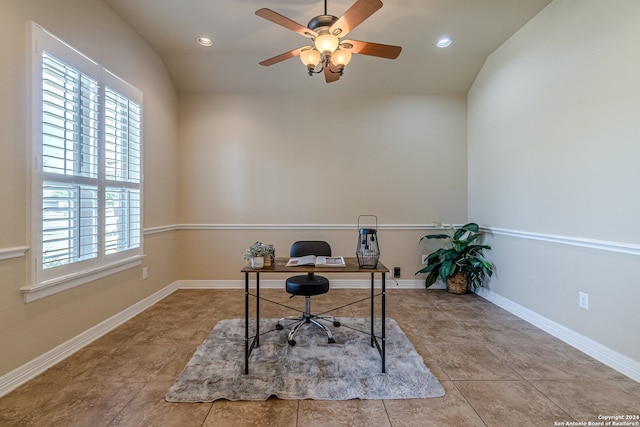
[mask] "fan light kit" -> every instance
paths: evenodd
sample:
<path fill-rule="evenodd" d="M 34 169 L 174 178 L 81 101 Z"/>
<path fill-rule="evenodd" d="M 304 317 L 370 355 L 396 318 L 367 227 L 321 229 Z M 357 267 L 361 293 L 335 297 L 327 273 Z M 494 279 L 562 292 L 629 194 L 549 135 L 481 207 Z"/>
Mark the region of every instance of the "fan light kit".
<path fill-rule="evenodd" d="M 401 51 L 402 47 L 354 40 L 342 40 L 346 35 L 375 12 L 381 8 L 383 4 L 380 0 L 357 0 L 340 18 L 327 14 L 327 0 L 324 0 L 324 14 L 312 18 L 306 27 L 269 9 L 265 8 L 255 11 L 256 15 L 282 26 L 312 40 L 314 45 L 306 45 L 263 61 L 259 65 L 269 66 L 299 55 L 301 61 L 305 66 L 309 75 L 323 72 L 327 83 L 337 81 L 343 74 L 345 66 L 349 64 L 353 54 L 361 54 L 390 59 L 396 59 Z M 320 68 L 316 71 L 319 64 Z"/>

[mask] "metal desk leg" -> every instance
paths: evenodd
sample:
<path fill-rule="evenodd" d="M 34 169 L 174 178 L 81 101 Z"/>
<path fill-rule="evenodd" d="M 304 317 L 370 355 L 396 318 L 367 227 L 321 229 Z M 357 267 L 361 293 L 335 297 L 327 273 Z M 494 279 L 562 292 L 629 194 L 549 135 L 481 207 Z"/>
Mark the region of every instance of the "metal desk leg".
<path fill-rule="evenodd" d="M 249 272 L 245 272 L 245 367 L 244 372 L 246 376 L 249 372 L 249 360 L 250 354 L 254 347 L 259 347 L 259 322 L 260 318 L 259 309 L 259 273 L 256 271 L 256 333 L 252 340 L 251 345 L 249 342 Z"/>
<path fill-rule="evenodd" d="M 248 367 L 249 361 L 249 273 L 245 271 L 245 367 L 244 372 L 247 376 L 249 365 Z"/>
<path fill-rule="evenodd" d="M 260 333 L 259 335 L 260 327 L 259 329 L 260 314 L 259 310 L 260 292 L 260 286 L 259 279 L 260 281 L 260 276 L 259 272 L 256 272 L 256 330 L 255 343 L 255 347 L 259 347 L 259 341 Z"/>
<path fill-rule="evenodd" d="M 382 373 L 386 372 L 385 348 L 386 342 L 386 331 L 385 308 L 386 310 L 385 303 L 386 294 L 385 283 L 385 273 L 381 273 L 381 279 L 382 293 L 381 300 L 382 298 L 381 305 L 381 310 L 382 332 L 382 350 L 381 354 L 382 360 Z"/>
<path fill-rule="evenodd" d="M 375 334 L 374 323 L 375 314 L 374 301 L 374 279 L 375 273 L 371 273 L 371 289 L 370 302 L 371 306 L 370 308 L 371 322 L 370 320 L 371 328 L 371 346 L 374 347 Z"/>

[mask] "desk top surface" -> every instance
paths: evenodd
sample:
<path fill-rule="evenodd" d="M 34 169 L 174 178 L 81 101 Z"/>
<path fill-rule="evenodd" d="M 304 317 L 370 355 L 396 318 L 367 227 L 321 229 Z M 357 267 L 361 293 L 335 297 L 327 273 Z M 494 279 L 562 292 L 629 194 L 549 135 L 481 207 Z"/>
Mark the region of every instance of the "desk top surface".
<path fill-rule="evenodd" d="M 289 258 L 285 257 L 276 257 L 274 263 L 270 266 L 266 266 L 261 269 L 252 269 L 250 265 L 247 265 L 240 271 L 244 273 L 250 272 L 261 273 L 301 272 L 300 273 L 316 272 L 329 273 L 342 273 L 346 272 L 351 273 L 384 273 L 389 271 L 389 269 L 379 261 L 376 268 L 360 268 L 356 257 L 344 257 L 346 267 L 316 267 L 311 265 L 301 266 L 294 266 L 286 267 Z"/>

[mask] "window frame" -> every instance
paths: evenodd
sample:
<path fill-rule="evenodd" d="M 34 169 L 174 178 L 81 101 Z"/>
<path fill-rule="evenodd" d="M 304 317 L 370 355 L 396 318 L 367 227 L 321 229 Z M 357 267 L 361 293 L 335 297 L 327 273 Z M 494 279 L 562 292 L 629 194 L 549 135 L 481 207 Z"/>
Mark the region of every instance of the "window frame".
<path fill-rule="evenodd" d="M 31 224 L 30 231 L 31 246 L 28 285 L 21 289 L 25 302 L 30 302 L 140 265 L 144 256 L 144 233 L 143 229 L 144 207 L 143 133 L 144 109 L 142 92 L 129 84 L 37 24 L 30 21 L 27 25 L 29 48 L 29 105 L 28 112 L 29 160 L 28 165 L 29 187 L 32 195 L 28 209 Z M 43 54 L 45 52 L 98 82 L 99 122 L 97 142 L 97 193 L 97 255 L 92 258 L 71 262 L 65 265 L 43 268 L 43 224 L 44 218 L 43 185 L 48 175 L 43 169 Z M 140 108 L 139 119 L 139 176 L 138 180 L 116 179 L 107 179 L 106 154 L 107 147 L 106 136 L 106 88 L 134 103 Z M 106 192 L 114 189 L 137 194 L 138 200 L 139 229 L 137 230 L 138 246 L 111 253 L 106 253 L 107 213 Z M 77 175 L 69 175 L 69 182 L 73 182 Z M 54 182 L 66 182 L 66 176 Z"/>

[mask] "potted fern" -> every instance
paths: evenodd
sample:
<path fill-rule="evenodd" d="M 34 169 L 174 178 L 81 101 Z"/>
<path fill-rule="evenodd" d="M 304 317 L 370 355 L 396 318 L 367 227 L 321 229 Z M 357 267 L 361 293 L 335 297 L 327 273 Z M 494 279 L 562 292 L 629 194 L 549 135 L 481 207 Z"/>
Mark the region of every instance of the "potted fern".
<path fill-rule="evenodd" d="M 427 258 L 427 265 L 414 274 L 426 273 L 425 285 L 427 288 L 435 283 L 439 277 L 446 285 L 448 292 L 456 294 L 465 294 L 470 287 L 474 290 L 479 286 L 483 286 L 484 279 L 493 273 L 492 265 L 483 258 L 483 250 L 490 250 L 491 246 L 473 243 L 483 235 L 477 223 L 468 223 L 458 228 L 451 226 L 442 228 L 448 229 L 448 233 L 432 234 L 426 235 L 421 238 L 420 243 L 425 239 L 447 239 L 449 243 L 448 247 L 441 248 L 429 254 Z"/>

